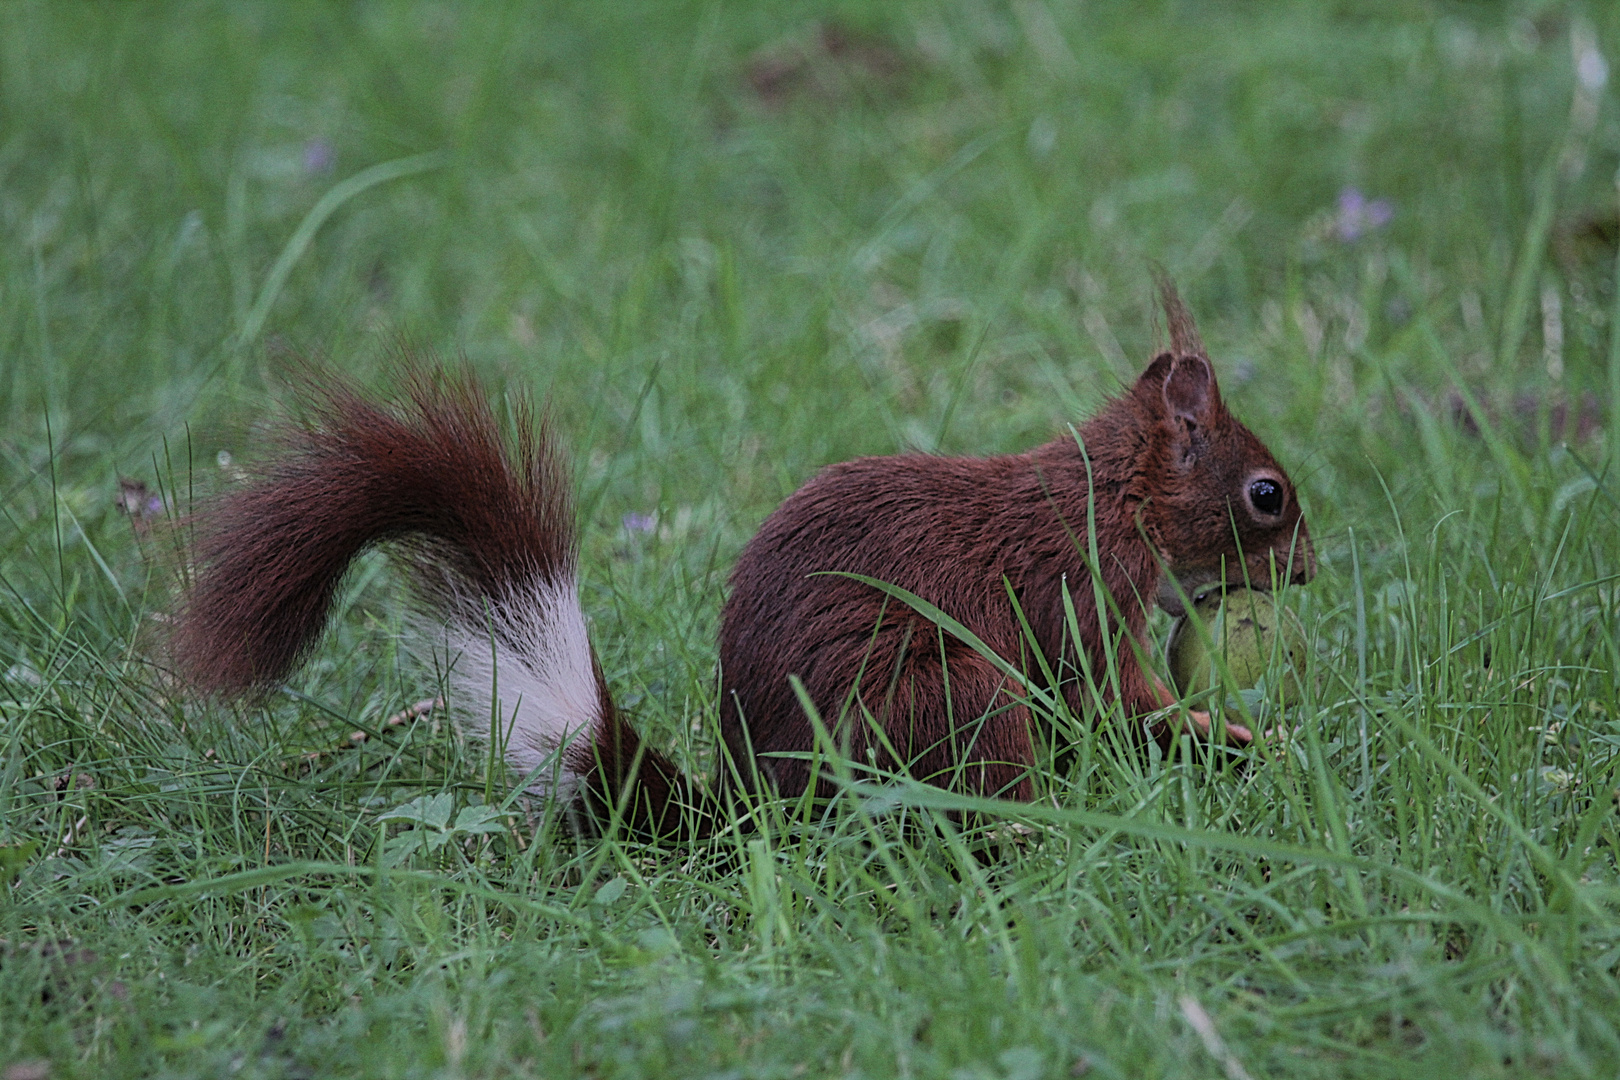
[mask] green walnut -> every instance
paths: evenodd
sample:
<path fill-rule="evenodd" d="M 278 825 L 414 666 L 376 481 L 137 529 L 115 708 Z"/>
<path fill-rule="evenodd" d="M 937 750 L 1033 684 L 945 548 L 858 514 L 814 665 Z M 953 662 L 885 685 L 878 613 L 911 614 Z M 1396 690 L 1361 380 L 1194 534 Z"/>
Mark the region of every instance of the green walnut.
<path fill-rule="evenodd" d="M 1306 645 L 1303 627 L 1293 612 L 1278 608 L 1271 594 L 1245 588 L 1207 594 L 1193 605 L 1193 611 L 1209 630 L 1207 641 L 1192 623 L 1190 614 L 1174 621 L 1166 648 L 1169 671 L 1176 692 L 1183 696 L 1213 687 L 1219 679 L 1218 669 L 1212 661 L 1210 645 L 1222 656 L 1232 680 L 1231 690 L 1253 689 L 1265 678 L 1268 699 L 1288 706 L 1299 703 L 1305 676 Z"/>

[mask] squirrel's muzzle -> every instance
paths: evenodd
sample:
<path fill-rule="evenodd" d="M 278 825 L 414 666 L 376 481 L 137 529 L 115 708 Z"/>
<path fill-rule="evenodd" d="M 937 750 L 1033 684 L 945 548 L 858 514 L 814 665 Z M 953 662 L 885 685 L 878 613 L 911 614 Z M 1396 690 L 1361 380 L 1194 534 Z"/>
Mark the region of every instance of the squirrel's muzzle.
<path fill-rule="evenodd" d="M 1297 532 L 1287 544 L 1280 544 L 1268 550 L 1254 553 L 1246 559 L 1249 587 L 1264 590 L 1286 583 L 1292 585 L 1305 585 L 1315 577 L 1317 564 L 1314 548 L 1302 522 Z"/>
<path fill-rule="evenodd" d="M 1314 547 L 1302 522 L 1289 544 L 1247 554 L 1242 569 L 1226 564 L 1212 567 L 1170 568 L 1161 577 L 1156 599 L 1159 607 L 1173 616 L 1185 615 L 1185 601 L 1194 601 L 1212 586 L 1221 588 L 1242 587 L 1266 591 L 1283 584 L 1304 585 L 1314 578 L 1317 568 Z"/>
<path fill-rule="evenodd" d="M 1287 580 L 1290 584 L 1305 585 L 1315 577 L 1317 569 L 1317 562 L 1314 547 L 1302 520 L 1290 547 L 1272 553 L 1276 558 L 1278 569 L 1278 580 Z"/>

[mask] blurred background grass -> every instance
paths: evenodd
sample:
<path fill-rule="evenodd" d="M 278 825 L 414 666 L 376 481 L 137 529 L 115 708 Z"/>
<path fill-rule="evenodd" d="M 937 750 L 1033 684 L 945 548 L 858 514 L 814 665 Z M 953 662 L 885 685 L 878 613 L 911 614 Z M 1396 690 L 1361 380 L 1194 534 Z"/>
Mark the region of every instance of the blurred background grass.
<path fill-rule="evenodd" d="M 1620 391 L 1615 326 L 1620 12 L 1608 5 L 1525 3 L 943 3 L 8 5 L 0 15 L 0 668 L 0 846 L 36 844 L 0 918 L 0 1059 L 78 1073 L 401 1073 L 788 1074 L 953 1075 L 1235 1075 L 1198 1019 L 1202 998 L 1254 1070 L 1353 1076 L 1461 1060 L 1482 1073 L 1614 1071 L 1613 820 L 1593 815 L 1614 789 L 1616 504 L 1604 430 Z M 1214 781 L 1164 762 L 1113 808 L 1185 825 L 1295 839 L 1437 876 L 1493 916 L 1423 893 L 1438 922 L 1404 922 L 1416 897 L 1329 871 L 1242 866 L 1080 831 L 987 880 L 926 843 L 878 873 L 859 829 L 785 855 L 801 897 L 754 865 L 703 870 L 625 845 L 576 845 L 514 829 L 439 872 L 572 910 L 492 917 L 465 897 L 310 881 L 109 916 L 100 906 L 129 888 L 300 859 L 367 861 L 384 811 L 423 791 L 500 798 L 476 751 L 427 726 L 330 766 L 321 753 L 432 690 L 392 644 L 401 600 L 379 561 L 363 564 L 334 636 L 284 700 L 238 716 L 172 701 L 140 657 L 143 628 L 164 597 L 163 518 L 252 458 L 298 356 L 313 356 L 382 387 L 402 338 L 551 403 L 579 476 L 590 612 L 615 692 L 651 733 L 702 764 L 713 707 L 713 631 L 730 561 L 764 514 L 821 465 L 863 453 L 1016 451 L 1059 433 L 1144 365 L 1153 343 L 1148 266 L 1167 267 L 1200 319 L 1228 399 L 1299 480 L 1325 569 L 1305 600 L 1325 678 L 1315 746 L 1287 799 L 1262 770 Z M 897 914 L 872 896 L 897 888 L 948 898 Z M 628 913 L 592 900 L 602 880 L 634 882 Z M 1599 892 L 1559 887 L 1537 844 Z M 1484 794 L 1513 804 L 1511 827 L 1481 807 Z"/>

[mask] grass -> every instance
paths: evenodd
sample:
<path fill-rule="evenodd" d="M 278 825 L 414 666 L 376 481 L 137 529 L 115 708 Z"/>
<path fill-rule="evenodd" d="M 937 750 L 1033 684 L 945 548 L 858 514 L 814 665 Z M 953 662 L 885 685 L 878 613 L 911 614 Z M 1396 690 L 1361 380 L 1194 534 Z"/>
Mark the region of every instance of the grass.
<path fill-rule="evenodd" d="M 1620 11 L 1554 3 L 1086 4 L 913 3 L 7 7 L 0 53 L 0 890 L 0 1063 L 4 1076 L 486 1076 L 1612 1076 L 1620 1062 L 1618 872 L 1620 449 L 1603 431 L 1620 400 L 1614 173 L 1620 138 L 1613 82 L 1595 85 L 1592 49 L 1620 65 Z M 397 645 L 403 597 L 380 557 L 364 561 L 315 660 L 262 708 L 205 707 L 176 694 L 145 651 L 173 566 L 162 521 L 260 451 L 254 425 L 274 414 L 291 353 L 311 352 L 379 387 L 397 334 L 469 362 L 498 389 L 547 397 L 574 456 L 584 529 L 586 599 L 610 685 L 644 730 L 700 773 L 712 767 L 714 629 L 729 563 L 766 512 L 822 464 L 869 452 L 1019 450 L 1063 430 L 1147 360 L 1150 262 L 1166 265 L 1201 318 L 1228 399 L 1301 481 L 1323 571 L 1297 598 L 1312 640 L 1315 692 L 1292 715 L 1306 737 L 1251 767 L 1117 754 L 1102 735 L 1045 780 L 1051 801 L 990 813 L 1029 829 L 984 860 L 943 815 L 972 805 L 913 788 L 853 792 L 808 826 L 778 807 L 760 831 L 689 851 L 575 839 L 509 800 L 512 781 L 432 716 L 385 722 L 435 689 L 432 671 Z M 1338 209 L 1348 187 L 1391 205 L 1387 224 Z M 168 501 L 119 513 L 121 477 Z"/>

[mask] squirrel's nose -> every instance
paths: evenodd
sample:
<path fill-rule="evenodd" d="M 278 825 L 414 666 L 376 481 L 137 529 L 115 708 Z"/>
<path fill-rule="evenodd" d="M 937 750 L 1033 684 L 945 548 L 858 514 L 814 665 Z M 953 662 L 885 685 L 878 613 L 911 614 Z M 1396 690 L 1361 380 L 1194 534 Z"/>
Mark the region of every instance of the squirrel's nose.
<path fill-rule="evenodd" d="M 1313 579 L 1317 569 L 1316 556 L 1308 535 L 1302 530 L 1288 555 L 1289 561 L 1289 580 L 1291 584 L 1303 585 Z"/>
<path fill-rule="evenodd" d="M 1286 581 L 1293 585 L 1304 585 L 1314 578 L 1317 568 L 1315 552 L 1307 534 L 1302 531 L 1285 544 L 1278 544 L 1262 555 L 1260 560 L 1270 560 L 1251 564 L 1251 572 L 1260 577 L 1270 576 L 1269 580 L 1276 582 Z"/>

